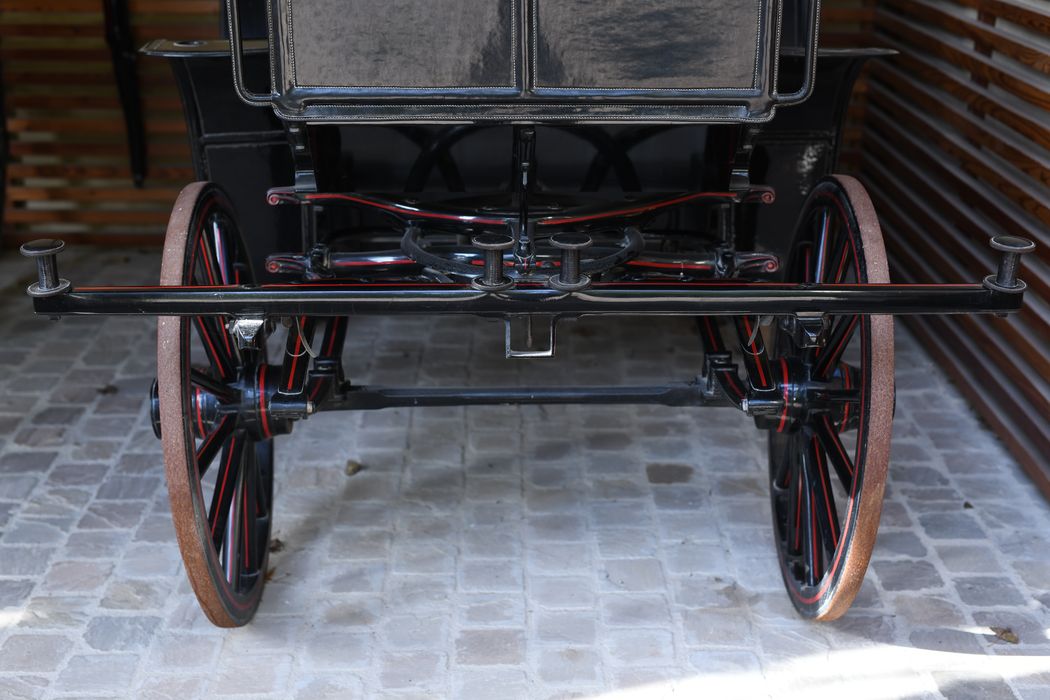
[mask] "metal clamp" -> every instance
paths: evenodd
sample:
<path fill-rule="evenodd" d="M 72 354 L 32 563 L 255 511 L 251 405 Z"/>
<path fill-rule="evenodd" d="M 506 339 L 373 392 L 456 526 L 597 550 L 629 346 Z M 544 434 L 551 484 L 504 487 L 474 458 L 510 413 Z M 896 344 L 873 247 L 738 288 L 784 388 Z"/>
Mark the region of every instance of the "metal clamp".
<path fill-rule="evenodd" d="M 555 354 L 557 317 L 553 315 L 535 314 L 515 314 L 505 317 L 505 356 L 509 359 L 523 359 L 552 358 Z M 524 341 L 524 346 L 516 345 L 515 341 Z M 539 321 L 538 327 L 534 322 Z"/>
<path fill-rule="evenodd" d="M 65 247 L 63 241 L 55 239 L 40 239 L 23 244 L 20 249 L 21 254 L 26 257 L 35 258 L 37 262 L 38 274 L 38 282 L 29 285 L 26 292 L 33 297 L 48 297 L 58 295 L 68 291 L 71 287 L 70 281 L 58 277 L 57 262 L 57 256 Z"/>

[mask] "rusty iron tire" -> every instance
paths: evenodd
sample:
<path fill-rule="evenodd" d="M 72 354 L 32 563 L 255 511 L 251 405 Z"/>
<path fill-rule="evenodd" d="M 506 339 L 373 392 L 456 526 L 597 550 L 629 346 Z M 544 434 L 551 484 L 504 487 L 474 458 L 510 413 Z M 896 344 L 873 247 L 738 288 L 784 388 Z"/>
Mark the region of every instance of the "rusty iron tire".
<path fill-rule="evenodd" d="M 877 315 L 859 318 L 852 339 L 844 342 L 860 352 L 860 364 L 853 372 L 844 365 L 837 372 L 845 387 L 859 389 L 860 398 L 852 424 L 856 426 L 852 459 L 846 450 L 839 454 L 854 466 L 849 488 L 842 486 L 847 500 L 836 508 L 834 497 L 828 498 L 842 528 L 833 548 L 825 549 L 825 539 L 810 544 L 809 551 L 818 550 L 816 569 L 828 563 L 818 580 L 807 575 L 806 556 L 793 551 L 788 541 L 795 532 L 784 522 L 803 508 L 800 494 L 806 494 L 808 489 L 777 484 L 776 473 L 783 474 L 791 469 L 783 464 L 792 448 L 789 440 L 798 440 L 798 451 L 806 454 L 795 469 L 804 475 L 797 483 L 817 472 L 829 475 L 816 483 L 830 484 L 833 472 L 830 447 L 822 451 L 823 445 L 835 443 L 827 435 L 839 436 L 846 433 L 846 417 L 827 420 L 811 429 L 804 425 L 792 439 L 770 430 L 770 479 L 772 494 L 774 535 L 782 577 L 793 604 L 802 616 L 819 621 L 833 621 L 847 612 L 861 587 L 876 539 L 888 472 L 894 403 L 894 317 Z M 806 227 L 822 206 L 840 214 L 853 246 L 853 273 L 857 282 L 890 283 L 889 270 L 880 224 L 869 196 L 860 182 L 848 176 L 832 176 L 819 183 L 802 209 L 788 274 L 800 269 L 796 253 L 807 236 Z M 814 500 L 810 513 L 815 513 L 821 503 L 819 494 L 806 497 Z M 808 256 L 803 264 L 806 270 L 823 270 L 820 262 L 812 267 Z M 810 532 L 822 532 L 813 515 L 810 521 Z M 844 281 L 838 280 L 795 279 L 789 281 Z M 836 517 L 826 510 L 829 517 L 821 522 L 833 521 Z M 796 484 L 794 475 L 783 480 Z M 841 275 L 842 263 L 835 274 Z M 816 425 L 818 418 L 808 418 Z"/>
<path fill-rule="evenodd" d="M 214 469 L 225 478 L 222 485 L 230 484 L 233 502 L 227 509 L 227 521 L 240 522 L 237 507 L 246 491 L 258 492 L 267 490 L 272 507 L 272 440 L 257 440 L 240 426 L 240 417 L 224 418 L 214 432 L 206 433 L 201 413 L 200 389 L 193 386 L 190 369 L 191 337 L 202 338 L 198 319 L 160 316 L 158 323 L 158 379 L 159 419 L 167 483 L 173 522 L 186 573 L 202 609 L 213 624 L 224 628 L 244 625 L 252 618 L 260 602 L 265 581 L 271 516 L 268 509 L 261 524 L 258 508 L 252 508 L 251 537 L 244 536 L 250 526 L 246 519 L 242 536 L 251 547 L 257 570 L 255 576 L 241 575 L 242 567 L 236 560 L 228 567 L 239 572 L 230 580 L 212 535 L 208 509 L 198 468 L 197 440 L 215 439 L 221 427 L 229 431 Z M 194 280 L 197 246 L 207 255 L 207 241 L 199 242 L 209 218 L 222 215 L 223 233 L 211 232 L 212 240 L 231 241 L 241 255 L 246 251 L 235 226 L 232 210 L 224 193 L 213 183 L 197 182 L 183 188 L 175 203 L 166 233 L 160 280 L 162 287 L 200 284 Z M 252 366 L 241 366 L 223 380 L 237 391 L 237 383 L 255 372 Z M 250 270 L 246 264 L 236 266 L 236 282 L 249 282 Z M 215 324 L 216 333 L 228 333 L 221 324 Z M 199 433 L 192 417 L 195 411 L 201 427 Z M 212 363 L 211 373 L 222 376 Z M 235 428 L 230 428 L 225 421 L 232 420 Z M 232 271 L 235 262 L 225 261 Z M 254 486 L 240 491 L 244 483 Z M 217 252 L 212 260 L 223 260 Z M 222 248 L 229 254 L 228 244 Z"/>

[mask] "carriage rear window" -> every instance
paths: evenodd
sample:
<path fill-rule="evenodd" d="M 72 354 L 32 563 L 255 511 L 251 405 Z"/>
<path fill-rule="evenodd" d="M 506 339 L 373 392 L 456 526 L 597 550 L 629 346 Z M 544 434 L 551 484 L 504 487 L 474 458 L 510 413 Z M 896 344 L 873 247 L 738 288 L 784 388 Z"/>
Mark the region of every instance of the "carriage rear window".
<path fill-rule="evenodd" d="M 563 89 L 640 90 L 750 89 L 755 87 L 764 0 L 535 0 L 533 38 L 534 81 L 537 88 Z"/>
<path fill-rule="evenodd" d="M 286 0 L 291 26 L 293 76 L 296 86 L 430 89 L 446 87 L 457 88 L 515 87 L 518 82 L 517 33 L 520 29 L 516 0 Z"/>

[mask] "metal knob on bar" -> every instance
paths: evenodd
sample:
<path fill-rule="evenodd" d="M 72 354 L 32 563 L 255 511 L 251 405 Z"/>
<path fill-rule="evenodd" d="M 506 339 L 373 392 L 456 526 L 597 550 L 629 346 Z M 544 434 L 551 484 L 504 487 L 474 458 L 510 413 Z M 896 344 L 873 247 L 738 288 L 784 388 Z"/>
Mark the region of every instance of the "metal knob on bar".
<path fill-rule="evenodd" d="M 1036 247 L 1032 241 L 1018 236 L 1001 235 L 991 238 L 991 248 L 1002 253 L 997 273 L 993 276 L 988 276 L 984 281 L 984 286 L 991 290 L 1004 293 L 1017 294 L 1024 292 L 1026 288 L 1026 284 L 1018 278 L 1021 256 L 1033 252 Z"/>
<path fill-rule="evenodd" d="M 561 291 L 569 292 L 581 290 L 589 286 L 592 280 L 586 275 L 581 273 L 580 259 L 582 250 L 592 245 L 592 240 L 590 236 L 580 233 L 561 233 L 551 237 L 550 244 L 561 251 L 561 262 L 559 274 L 550 277 L 548 283 L 551 288 Z"/>
<path fill-rule="evenodd" d="M 471 283 L 474 288 L 483 291 L 493 292 L 507 290 L 515 283 L 504 275 L 504 252 L 514 247 L 514 239 L 510 235 L 498 233 L 484 233 L 476 236 L 471 240 L 473 245 L 484 252 L 484 272 L 480 277 L 473 279 Z"/>
<path fill-rule="evenodd" d="M 57 256 L 64 248 L 64 242 L 56 239 L 40 239 L 23 244 L 20 249 L 21 254 L 26 257 L 35 258 L 37 262 L 38 274 L 38 282 L 29 285 L 27 292 L 31 297 L 48 297 L 64 293 L 70 289 L 71 283 L 67 280 L 58 277 Z"/>

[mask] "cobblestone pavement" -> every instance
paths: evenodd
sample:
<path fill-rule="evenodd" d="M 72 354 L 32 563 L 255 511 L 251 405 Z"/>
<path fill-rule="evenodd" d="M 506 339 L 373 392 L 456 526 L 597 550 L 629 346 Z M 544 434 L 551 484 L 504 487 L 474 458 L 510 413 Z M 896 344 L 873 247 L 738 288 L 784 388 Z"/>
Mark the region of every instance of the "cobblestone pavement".
<path fill-rule="evenodd" d="M 207 623 L 186 583 L 169 518 L 159 447 L 149 428 L 145 396 L 154 371 L 154 321 L 136 318 L 35 320 L 20 292 L 28 267 L 9 253 L 0 262 L 0 432 L 0 698 L 77 697 L 203 698 L 232 694 L 272 698 L 421 697 L 498 698 L 537 697 L 889 697 L 1050 698 L 1050 509 L 913 340 L 900 332 L 894 462 L 879 543 L 859 601 L 843 621 L 822 625 L 799 621 L 781 588 L 769 523 L 763 440 L 747 419 L 733 412 L 653 408 L 579 407 L 411 410 L 312 417 L 278 447 L 276 535 L 283 543 L 257 619 L 245 629 L 220 631 Z M 559 360 L 503 361 L 501 327 L 481 320 L 355 320 L 346 358 L 355 378 L 400 384 L 650 381 L 694 375 L 701 361 L 688 322 L 665 321 L 565 324 Z M 153 278 L 158 254 L 85 253 L 62 262 L 77 281 Z M 652 485 L 646 467 L 671 464 L 686 467 L 688 483 Z M 351 458 L 367 467 L 348 477 Z"/>

